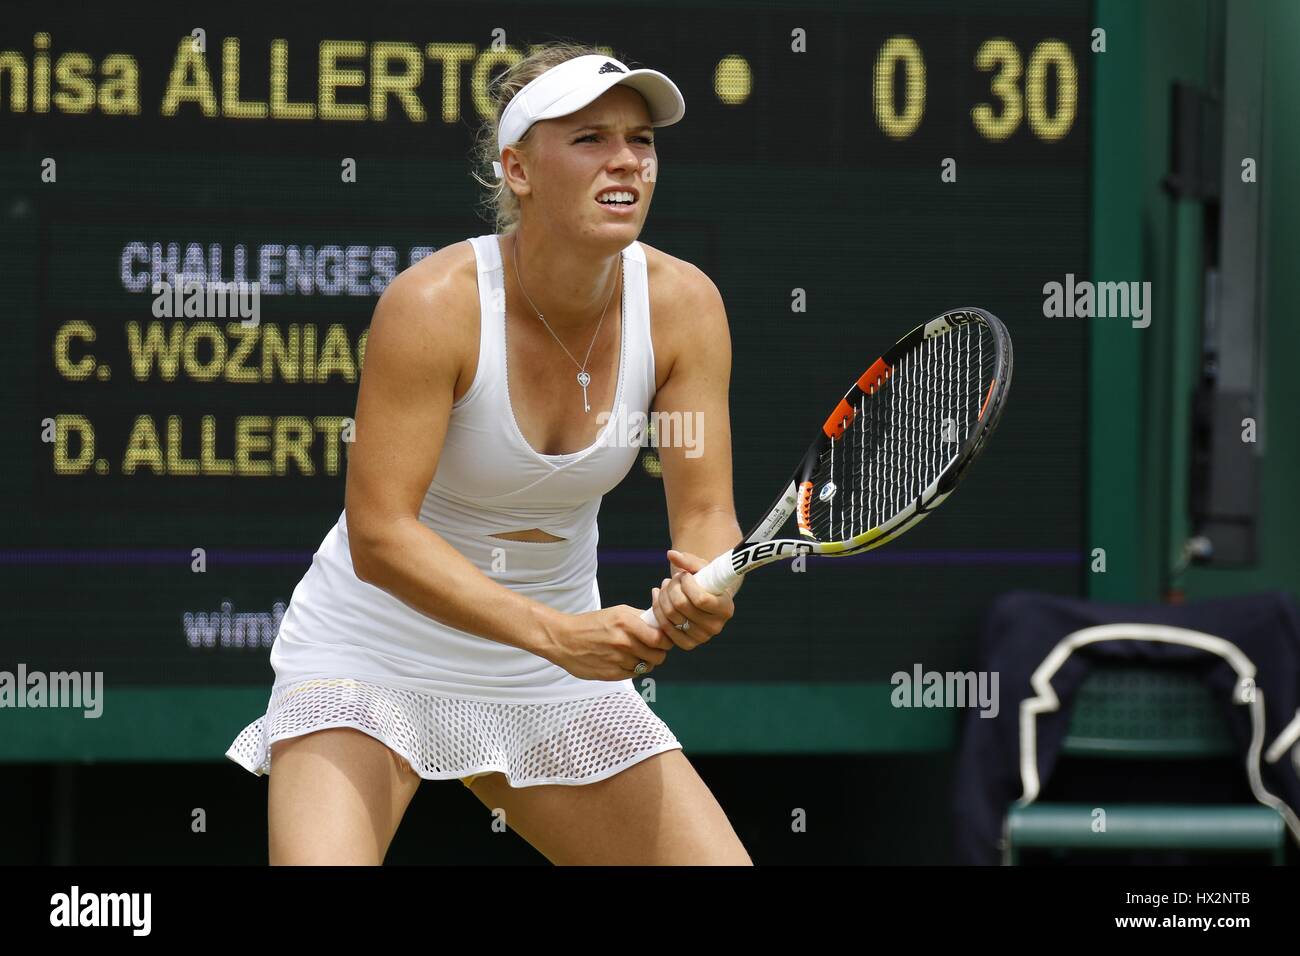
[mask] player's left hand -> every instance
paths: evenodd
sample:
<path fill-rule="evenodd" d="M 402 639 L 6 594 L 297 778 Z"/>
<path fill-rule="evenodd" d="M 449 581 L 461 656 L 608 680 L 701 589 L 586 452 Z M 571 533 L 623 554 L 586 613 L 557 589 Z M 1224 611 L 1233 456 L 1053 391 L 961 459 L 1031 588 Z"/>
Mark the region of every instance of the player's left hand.
<path fill-rule="evenodd" d="M 659 588 L 653 588 L 651 606 L 660 627 L 676 646 L 684 650 L 690 650 L 703 644 L 719 633 L 735 612 L 732 594 L 714 595 L 705 590 L 693 579 L 692 574 L 703 569 L 709 562 L 694 554 L 670 549 L 667 556 L 674 569 L 672 577 L 664 579 Z M 678 628 L 685 620 L 690 622 L 687 631 Z"/>

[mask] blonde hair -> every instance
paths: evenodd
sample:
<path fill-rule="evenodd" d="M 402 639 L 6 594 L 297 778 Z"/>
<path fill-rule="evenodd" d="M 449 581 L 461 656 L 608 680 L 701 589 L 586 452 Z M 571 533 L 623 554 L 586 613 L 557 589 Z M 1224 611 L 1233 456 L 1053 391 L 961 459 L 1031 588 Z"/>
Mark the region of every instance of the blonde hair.
<path fill-rule="evenodd" d="M 514 96 L 527 84 L 550 69 L 570 59 L 585 55 L 611 56 L 610 51 L 570 40 L 558 40 L 532 46 L 528 55 L 504 71 L 489 85 L 488 92 L 491 114 L 478 130 L 472 152 L 473 168 L 470 175 L 486 190 L 481 201 L 485 218 L 492 222 L 497 232 L 504 234 L 514 231 L 519 225 L 521 210 L 519 199 L 508 186 L 503 177 L 498 179 L 492 165 L 500 160 L 497 137 L 500 120 L 506 107 Z M 526 149 L 530 139 L 532 126 L 518 142 L 503 145 Z M 615 59 L 628 62 L 625 58 L 615 55 Z"/>

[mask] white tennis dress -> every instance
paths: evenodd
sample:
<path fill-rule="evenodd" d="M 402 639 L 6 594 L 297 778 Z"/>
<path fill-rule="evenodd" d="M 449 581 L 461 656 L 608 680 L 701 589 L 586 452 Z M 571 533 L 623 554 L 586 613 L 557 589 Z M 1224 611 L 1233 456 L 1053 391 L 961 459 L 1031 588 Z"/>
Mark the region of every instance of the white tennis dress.
<path fill-rule="evenodd" d="M 225 755 L 256 774 L 270 773 L 270 743 L 329 727 L 353 727 L 382 741 L 425 779 L 449 779 L 500 770 L 514 787 L 599 781 L 653 755 L 682 745 L 646 704 L 629 679 L 616 682 L 580 679 L 533 653 L 442 624 L 356 576 L 351 560 L 345 511 L 327 534 L 294 592 L 269 655 L 275 676 L 266 714 L 243 729 Z M 620 482 L 638 458 L 639 446 L 620 439 L 614 429 L 648 410 L 656 389 L 645 252 L 635 241 L 623 251 L 624 284 L 620 360 L 614 409 L 625 407 L 626 418 L 612 414 L 596 443 L 572 454 L 542 455 L 529 446 L 517 425 L 507 392 L 503 271 L 497 235 L 471 238 L 476 256 L 481 317 L 479 358 L 473 384 L 453 406 L 443 451 L 418 516 L 484 573 L 505 586 L 567 613 L 580 613 L 602 607 L 597 582 L 597 516 L 602 496 Z M 490 534 L 539 528 L 565 540 L 542 542 L 504 540 Z"/>

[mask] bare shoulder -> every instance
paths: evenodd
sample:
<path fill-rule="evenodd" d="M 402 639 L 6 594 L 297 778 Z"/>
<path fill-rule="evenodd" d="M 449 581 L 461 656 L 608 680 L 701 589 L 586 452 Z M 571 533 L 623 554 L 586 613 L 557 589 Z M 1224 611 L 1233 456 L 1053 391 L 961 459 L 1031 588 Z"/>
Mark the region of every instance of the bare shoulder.
<path fill-rule="evenodd" d="M 677 356 L 686 350 L 721 345 L 729 353 L 729 332 L 726 313 L 721 294 L 710 277 L 694 264 L 639 241 L 646 257 L 653 336 L 660 387 L 666 381 Z"/>
<path fill-rule="evenodd" d="M 455 370 L 457 399 L 472 380 L 477 361 L 479 334 L 478 322 L 479 306 L 476 258 L 470 242 L 462 241 L 441 248 L 398 274 L 388 285 L 376 305 L 371 325 L 367 350 L 379 346 L 394 354 L 403 354 L 415 361 L 432 363 L 430 367 Z"/>
<path fill-rule="evenodd" d="M 716 286 L 706 273 L 689 261 L 675 257 L 643 242 L 639 242 L 646 255 L 648 280 L 650 285 L 652 308 L 660 304 L 659 314 L 681 312 L 689 314 L 690 310 L 683 310 L 677 307 L 684 302 L 695 306 L 714 301 L 721 304 L 721 296 Z"/>

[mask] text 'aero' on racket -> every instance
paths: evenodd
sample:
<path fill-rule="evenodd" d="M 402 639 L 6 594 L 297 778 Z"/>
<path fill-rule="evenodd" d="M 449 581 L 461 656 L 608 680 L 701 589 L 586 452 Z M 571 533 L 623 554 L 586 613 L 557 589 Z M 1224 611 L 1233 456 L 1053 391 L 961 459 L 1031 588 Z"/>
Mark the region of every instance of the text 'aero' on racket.
<path fill-rule="evenodd" d="M 751 529 L 743 541 L 693 575 L 706 590 L 717 595 L 733 587 L 741 576 L 762 565 L 802 555 L 847 556 L 877 548 L 913 528 L 951 494 L 999 421 L 1012 377 L 1012 345 L 1004 323 L 985 310 L 969 307 L 947 312 L 912 330 L 865 370 L 832 411 L 767 515 Z M 799 539 L 773 538 L 794 513 Z M 652 609 L 641 615 L 647 623 L 656 624 Z"/>

